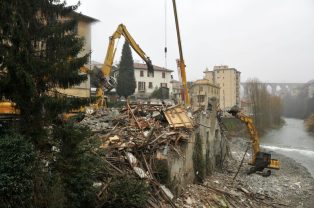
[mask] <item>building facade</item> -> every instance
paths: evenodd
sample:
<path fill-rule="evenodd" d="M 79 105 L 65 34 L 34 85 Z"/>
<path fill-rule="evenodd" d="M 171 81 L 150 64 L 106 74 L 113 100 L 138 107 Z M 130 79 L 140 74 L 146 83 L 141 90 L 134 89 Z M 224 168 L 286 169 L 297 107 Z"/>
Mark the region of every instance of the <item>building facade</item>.
<path fill-rule="evenodd" d="M 77 32 L 79 37 L 83 37 L 84 39 L 84 44 L 85 42 L 83 49 L 80 53 L 79 56 L 83 56 L 87 54 L 91 53 L 91 30 L 92 24 L 93 24 L 99 21 L 98 20 L 88 16 L 81 14 L 75 13 L 72 15 L 78 15 L 78 19 Z M 90 84 L 90 77 L 88 74 L 88 79 L 79 85 L 70 88 L 64 89 L 58 89 L 57 88 L 58 92 L 65 94 L 69 96 L 82 97 L 90 97 L 91 93 L 90 92 L 91 87 Z M 87 64 L 83 67 L 85 67 L 89 70 L 91 70 L 91 61 L 89 60 Z"/>
<path fill-rule="evenodd" d="M 182 101 L 182 95 L 183 91 L 182 93 L 183 88 L 182 87 L 182 83 L 180 81 L 174 80 L 172 79 L 170 82 L 171 86 L 170 93 L 170 98 L 174 100 L 177 103 L 181 103 Z"/>
<path fill-rule="evenodd" d="M 223 109 L 229 109 L 235 105 L 240 105 L 240 76 L 241 72 L 238 71 L 234 68 L 230 68 L 226 65 L 223 65 L 219 66 L 214 66 L 213 70 L 211 71 L 207 69 L 206 68 L 204 79 L 208 80 L 211 83 L 219 86 L 220 88 L 220 96 L 219 100 L 220 108 Z"/>
<path fill-rule="evenodd" d="M 152 92 L 156 89 L 162 87 L 170 88 L 169 89 L 171 95 L 171 74 L 173 71 L 162 67 L 156 66 L 154 64 L 154 71 L 155 72 L 151 73 L 148 72 L 146 64 L 138 63 L 134 63 L 134 71 L 136 83 L 136 87 L 134 95 L 137 97 L 141 98 L 145 98 L 149 97 Z"/>
<path fill-rule="evenodd" d="M 194 81 L 189 91 L 191 102 L 191 106 L 193 111 L 194 111 L 201 108 L 202 109 L 207 109 L 208 103 L 211 103 L 211 101 L 214 97 L 214 99 L 219 101 L 220 95 L 219 97 L 220 91 L 220 87 L 217 85 L 212 83 L 208 80 L 204 79 L 200 80 Z"/>

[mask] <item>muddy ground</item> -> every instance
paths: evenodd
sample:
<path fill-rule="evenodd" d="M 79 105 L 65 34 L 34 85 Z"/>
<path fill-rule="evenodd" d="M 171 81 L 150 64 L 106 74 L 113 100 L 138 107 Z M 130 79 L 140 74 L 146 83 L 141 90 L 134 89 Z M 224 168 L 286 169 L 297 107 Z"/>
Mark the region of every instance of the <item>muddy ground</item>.
<path fill-rule="evenodd" d="M 229 158 L 225 161 L 224 166 L 221 171 L 217 171 L 211 176 L 206 178 L 203 184 L 194 184 L 188 186 L 185 193 L 175 201 L 178 207 L 228 207 L 251 207 L 255 208 L 264 207 L 281 207 L 314 208 L 314 181 L 307 169 L 292 159 L 272 152 L 272 158 L 281 160 L 281 170 L 273 170 L 271 176 L 265 177 L 258 174 L 247 175 L 247 171 L 251 167 L 247 164 L 251 157 L 250 149 L 246 156 L 243 164 L 236 179 L 233 179 L 237 171 L 244 153 L 248 144 L 245 139 L 237 138 L 233 138 L 230 142 L 230 150 L 231 154 Z"/>

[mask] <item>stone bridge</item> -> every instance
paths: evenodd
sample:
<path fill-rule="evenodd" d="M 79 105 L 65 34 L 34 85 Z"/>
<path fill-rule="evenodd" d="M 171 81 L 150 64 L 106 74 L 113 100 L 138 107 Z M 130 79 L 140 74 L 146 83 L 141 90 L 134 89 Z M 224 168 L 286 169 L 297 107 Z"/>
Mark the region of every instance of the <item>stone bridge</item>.
<path fill-rule="evenodd" d="M 305 85 L 307 83 L 262 83 L 260 84 L 266 85 L 268 92 L 274 95 L 284 95 L 288 93 L 292 94 L 296 93 L 297 90 L 301 87 Z M 245 89 L 247 85 L 247 83 L 245 82 L 240 82 L 241 88 Z"/>

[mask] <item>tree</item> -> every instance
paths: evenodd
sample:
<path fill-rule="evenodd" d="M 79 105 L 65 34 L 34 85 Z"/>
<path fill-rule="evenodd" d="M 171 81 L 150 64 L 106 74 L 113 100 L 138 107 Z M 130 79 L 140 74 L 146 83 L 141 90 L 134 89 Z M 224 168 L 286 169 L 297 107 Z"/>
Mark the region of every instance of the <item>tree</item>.
<path fill-rule="evenodd" d="M 16 130 L 30 140 L 36 152 L 36 158 L 34 171 L 29 171 L 28 166 L 24 168 L 24 163 L 12 162 L 15 168 L 19 170 L 16 174 L 24 174 L 11 180 L 12 185 L 22 183 L 29 179 L 28 174 L 33 173 L 33 186 L 25 186 L 24 192 L 33 196 L 31 205 L 23 207 L 52 207 L 50 200 L 54 194 L 51 187 L 55 187 L 60 193 L 66 204 L 58 204 L 58 207 L 68 207 L 72 202 L 83 206 L 87 203 L 93 204 L 92 184 L 93 176 L 88 181 L 86 177 L 92 174 L 93 170 L 87 163 L 89 156 L 85 154 L 78 155 L 83 147 L 81 146 L 86 140 L 86 135 L 77 133 L 70 126 L 70 130 L 58 119 L 60 114 L 67 111 L 78 107 L 89 102 L 85 99 L 73 98 L 69 99 L 56 93 L 56 88 L 68 88 L 79 84 L 87 79 L 87 75 L 80 75 L 79 70 L 88 60 L 89 54 L 78 56 L 83 49 L 84 40 L 78 37 L 76 28 L 80 14 L 74 12 L 79 5 L 69 6 L 58 0 L 13 0 L 11 1 L 0 1 L 0 96 L 4 96 L 15 102 L 21 111 L 20 124 Z M 52 163 L 57 167 L 62 167 L 67 171 L 74 171 L 67 175 L 59 168 L 53 168 Z M 20 150 L 16 150 L 15 154 L 22 154 L 22 160 L 25 150 L 22 145 Z M 57 151 L 53 151 L 53 147 L 62 150 L 55 161 Z M 25 204 L 30 198 L 20 198 L 21 204 Z M 62 188 L 68 188 L 68 193 L 62 192 Z M 68 148 L 75 142 L 78 142 L 72 149 Z M 73 140 L 72 135 L 78 136 L 77 140 Z M 70 155 L 63 154 L 65 148 Z M 7 148 L 7 154 L 13 153 Z M 14 200 L 14 195 L 9 199 L 4 200 Z M 75 192 L 78 196 L 72 196 Z"/>
<path fill-rule="evenodd" d="M 134 72 L 134 63 L 132 55 L 131 49 L 127 41 L 126 40 L 123 46 L 121 60 L 119 66 L 119 74 L 117 80 L 117 93 L 119 96 L 123 96 L 126 98 L 131 95 L 135 92 L 136 84 L 136 82 Z"/>
<path fill-rule="evenodd" d="M 34 148 L 32 144 L 27 139 L 20 135 L 11 133 L 3 136 L 0 140 L 0 203 L 0 207 L 10 207 L 14 208 L 25 207 L 30 207 L 31 203 L 31 199 L 33 191 L 33 175 L 35 155 Z"/>
<path fill-rule="evenodd" d="M 57 160 L 54 165 L 55 169 L 53 173 L 57 174 L 62 182 L 61 185 L 63 186 L 65 201 L 65 207 L 70 208 L 82 207 L 91 208 L 96 207 L 96 191 L 93 185 L 100 169 L 105 165 L 101 163 L 100 158 L 96 156 L 93 152 L 100 144 L 95 143 L 96 139 L 91 137 L 91 132 L 87 129 L 71 123 L 65 123 L 65 124 L 54 129 L 54 134 L 59 144 L 60 150 L 56 155 Z M 88 140 L 87 138 L 93 138 Z"/>
<path fill-rule="evenodd" d="M 15 102 L 21 111 L 21 132 L 28 135 L 34 139 L 36 144 L 40 143 L 44 133 L 44 127 L 48 126 L 53 123 L 57 115 L 82 103 L 76 102 L 66 102 L 64 98 L 57 96 L 52 97 L 51 95 L 55 88 L 67 88 L 78 84 L 87 79 L 87 75 L 79 75 L 79 68 L 87 62 L 89 55 L 78 57 L 83 48 L 83 39 L 77 37 L 76 30 L 77 21 L 79 14 L 74 12 L 79 5 L 67 6 L 65 2 L 61 3 L 57 0 L 31 0 L 27 1 L 19 0 L 14 0 L 10 1 L 1 1 L 0 6 L 0 36 L 1 40 L 0 44 L 1 58 L 0 70 L 1 74 L 0 84 L 1 94 Z"/>
<path fill-rule="evenodd" d="M 261 83 L 256 79 L 247 81 L 246 93 L 247 99 L 251 100 L 255 125 L 261 134 L 268 129 L 274 127 L 282 125 L 282 119 L 281 119 L 283 108 L 282 102 L 280 97 L 269 94 L 266 88 L 265 84 Z"/>
<path fill-rule="evenodd" d="M 165 87 L 161 87 L 159 88 L 155 88 L 155 90 L 151 93 L 150 98 L 154 98 L 163 100 L 164 99 L 169 99 L 169 89 Z"/>

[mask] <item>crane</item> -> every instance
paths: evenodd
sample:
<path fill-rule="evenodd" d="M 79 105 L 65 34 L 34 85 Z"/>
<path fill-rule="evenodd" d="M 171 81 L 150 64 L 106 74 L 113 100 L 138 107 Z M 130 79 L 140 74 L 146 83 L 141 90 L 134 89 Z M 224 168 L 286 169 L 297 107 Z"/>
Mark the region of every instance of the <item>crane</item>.
<path fill-rule="evenodd" d="M 190 101 L 188 92 L 186 76 L 186 67 L 185 62 L 183 57 L 183 53 L 181 40 L 180 33 L 178 17 L 177 13 L 176 2 L 175 0 L 172 0 L 176 26 L 177 37 L 179 50 L 180 58 L 178 62 L 179 67 L 180 69 L 180 73 L 182 81 L 183 88 L 184 94 L 184 102 L 186 106 L 188 106 L 190 105 Z"/>
<path fill-rule="evenodd" d="M 116 30 L 113 34 L 109 39 L 109 44 L 107 50 L 106 56 L 101 71 L 105 78 L 105 83 L 97 89 L 96 94 L 99 99 L 97 102 L 98 107 L 104 106 L 104 88 L 108 90 L 108 91 L 116 87 L 116 82 L 110 75 L 114 57 L 116 52 L 115 43 L 116 39 L 119 39 L 123 35 L 125 39 L 135 51 L 145 62 L 147 66 L 147 68 L 149 72 L 153 72 L 154 70 L 152 63 L 150 59 L 135 41 L 128 31 L 124 24 L 120 24 Z"/>
<path fill-rule="evenodd" d="M 266 168 L 271 169 L 280 169 L 280 163 L 279 161 L 275 159 L 271 159 L 271 154 L 263 152 L 260 151 L 260 139 L 257 131 L 254 125 L 253 120 L 252 118 L 248 116 L 241 112 L 237 106 L 233 106 L 228 112 L 229 113 L 239 120 L 245 124 L 249 133 L 251 141 L 252 141 L 252 151 L 253 149 L 252 159 L 250 163 L 249 164 L 253 166 L 248 173 L 249 174 L 255 173 L 257 171 L 262 171 Z M 270 170 L 266 170 L 268 171 L 262 175 L 266 176 L 270 176 L 271 172 Z"/>

